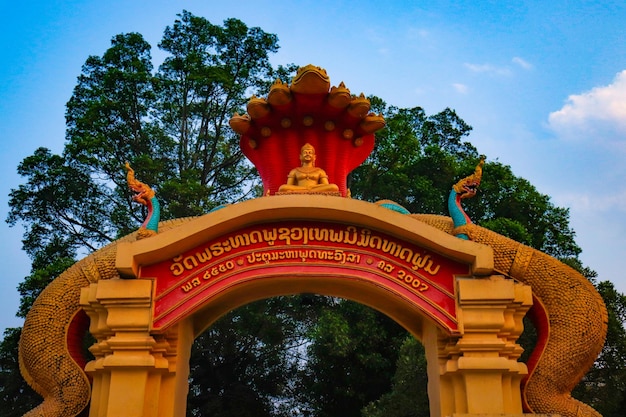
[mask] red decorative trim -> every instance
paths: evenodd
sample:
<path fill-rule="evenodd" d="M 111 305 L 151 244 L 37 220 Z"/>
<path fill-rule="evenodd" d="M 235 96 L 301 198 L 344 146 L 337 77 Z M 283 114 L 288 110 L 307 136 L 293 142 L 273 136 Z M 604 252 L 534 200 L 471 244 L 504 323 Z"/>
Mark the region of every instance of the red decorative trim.
<path fill-rule="evenodd" d="M 85 311 L 80 308 L 71 320 L 66 331 L 66 340 L 68 352 L 73 360 L 83 369 L 87 363 L 84 353 L 84 339 L 89 328 L 90 320 Z"/>
<path fill-rule="evenodd" d="M 521 380 L 523 408 L 525 412 L 533 412 L 527 401 L 525 393 L 525 387 L 535 370 L 540 359 L 547 345 L 550 333 L 550 324 L 547 310 L 539 298 L 533 295 L 533 305 L 527 315 L 535 327 L 537 334 L 537 343 L 527 362 L 528 374 Z"/>

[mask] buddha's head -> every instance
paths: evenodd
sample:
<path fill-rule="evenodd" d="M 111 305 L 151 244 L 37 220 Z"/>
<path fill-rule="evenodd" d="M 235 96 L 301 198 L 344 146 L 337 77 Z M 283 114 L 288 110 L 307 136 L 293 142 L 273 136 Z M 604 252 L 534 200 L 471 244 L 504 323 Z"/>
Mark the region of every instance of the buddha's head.
<path fill-rule="evenodd" d="M 313 146 L 309 143 L 307 143 L 302 146 L 300 154 L 300 160 L 303 164 L 306 162 L 310 162 L 313 166 L 315 163 L 315 150 Z"/>

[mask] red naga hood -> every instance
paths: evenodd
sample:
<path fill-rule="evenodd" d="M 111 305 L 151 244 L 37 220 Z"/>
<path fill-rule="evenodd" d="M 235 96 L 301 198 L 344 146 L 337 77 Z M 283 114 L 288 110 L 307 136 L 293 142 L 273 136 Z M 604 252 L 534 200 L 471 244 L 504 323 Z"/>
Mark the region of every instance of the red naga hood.
<path fill-rule="evenodd" d="M 385 122 L 382 116 L 369 113 L 370 103 L 363 94 L 354 97 L 342 82 L 336 87 L 330 87 L 330 81 L 324 69 L 309 65 L 299 69 L 290 86 L 278 80 L 272 86 L 267 98 L 252 97 L 247 104 L 247 114 L 241 115 L 235 114 L 230 121 L 230 125 L 240 136 L 240 145 L 243 152 L 256 167 L 262 179 L 265 195 L 274 195 L 280 186 L 286 183 L 289 171 L 300 164 L 299 156 L 301 147 L 309 142 L 316 150 L 316 165 L 326 171 L 330 182 L 337 185 L 342 196 L 350 195 L 347 188 L 347 175 L 366 159 L 373 149 L 375 141 L 374 132 L 384 127 Z"/>

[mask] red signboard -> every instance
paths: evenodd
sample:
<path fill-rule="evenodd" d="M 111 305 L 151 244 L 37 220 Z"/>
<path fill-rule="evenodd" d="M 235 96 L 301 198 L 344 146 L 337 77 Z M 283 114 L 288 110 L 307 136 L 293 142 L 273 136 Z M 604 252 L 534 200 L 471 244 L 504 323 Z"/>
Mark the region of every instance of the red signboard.
<path fill-rule="evenodd" d="M 412 243 L 366 228 L 340 224 L 317 222 L 280 222 L 252 226 L 219 237 L 166 261 L 141 267 L 139 277 L 156 279 L 154 322 L 155 329 L 163 329 L 195 311 L 215 295 L 238 282 L 252 279 L 256 277 L 325 276 L 371 281 L 415 302 L 429 317 L 454 332 L 457 328 L 454 276 L 469 274 L 469 265 L 451 260 Z"/>

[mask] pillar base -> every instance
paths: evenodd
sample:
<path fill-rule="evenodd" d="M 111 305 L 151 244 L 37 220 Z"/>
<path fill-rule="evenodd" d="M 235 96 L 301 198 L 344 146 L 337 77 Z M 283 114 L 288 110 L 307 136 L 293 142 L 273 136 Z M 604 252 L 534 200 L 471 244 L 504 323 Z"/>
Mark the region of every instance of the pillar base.
<path fill-rule="evenodd" d="M 492 276 L 488 278 L 462 278 L 457 280 L 459 314 L 461 335 L 450 335 L 431 324 L 426 325 L 424 339 L 427 346 L 427 358 L 429 365 L 429 392 L 431 417 L 484 417 L 523 416 L 520 386 L 522 378 L 528 373 L 525 363 L 517 362 L 523 350 L 516 342 L 523 330 L 522 319 L 532 304 L 531 287 L 500 276 Z"/>
<path fill-rule="evenodd" d="M 81 290 L 81 305 L 91 319 L 90 332 L 98 341 L 89 349 L 95 357 L 84 368 L 92 378 L 92 399 L 88 417 L 172 417 L 185 415 L 189 355 L 188 348 L 193 340 L 192 327 L 183 321 L 162 334 L 152 333 L 152 280 L 118 280 L 114 279 L 101 281 Z"/>

